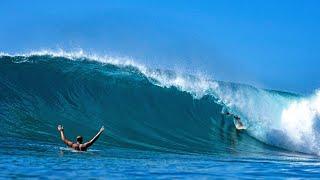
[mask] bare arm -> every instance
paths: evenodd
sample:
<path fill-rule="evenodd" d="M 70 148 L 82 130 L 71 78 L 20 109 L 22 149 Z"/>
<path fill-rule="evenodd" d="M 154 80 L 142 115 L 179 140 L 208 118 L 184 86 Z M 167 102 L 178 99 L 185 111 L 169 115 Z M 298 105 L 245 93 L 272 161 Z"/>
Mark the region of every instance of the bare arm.
<path fill-rule="evenodd" d="M 104 127 L 102 126 L 98 133 L 88 142 L 84 143 L 85 148 L 88 148 L 89 147 L 97 140 L 104 130 Z"/>
<path fill-rule="evenodd" d="M 72 147 L 73 143 L 73 142 L 67 139 L 64 134 L 64 130 L 63 126 L 59 125 L 58 126 L 58 131 L 60 131 L 61 139 L 64 143 L 70 147 Z"/>

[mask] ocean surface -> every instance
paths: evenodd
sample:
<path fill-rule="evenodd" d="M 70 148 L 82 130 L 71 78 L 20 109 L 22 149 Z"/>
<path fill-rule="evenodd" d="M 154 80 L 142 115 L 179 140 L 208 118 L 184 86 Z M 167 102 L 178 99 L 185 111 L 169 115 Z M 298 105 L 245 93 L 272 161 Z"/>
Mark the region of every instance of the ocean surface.
<path fill-rule="evenodd" d="M 131 179 L 136 178 L 253 178 L 320 178 L 320 133 L 320 92 L 306 96 L 290 93 L 256 88 L 249 85 L 217 81 L 204 76 L 184 74 L 169 70 L 153 69 L 124 58 L 102 57 L 73 53 L 38 52 L 24 55 L 0 54 L 0 178 L 86 178 L 90 177 Z M 82 135 L 85 141 L 91 139 L 104 124 L 105 130 L 98 141 L 86 152 L 76 152 L 66 147 L 60 139 L 57 124 L 63 124 L 67 139 L 74 140 L 77 135 Z M 233 116 L 226 115 L 226 111 L 239 116 L 247 130 L 236 131 Z"/>

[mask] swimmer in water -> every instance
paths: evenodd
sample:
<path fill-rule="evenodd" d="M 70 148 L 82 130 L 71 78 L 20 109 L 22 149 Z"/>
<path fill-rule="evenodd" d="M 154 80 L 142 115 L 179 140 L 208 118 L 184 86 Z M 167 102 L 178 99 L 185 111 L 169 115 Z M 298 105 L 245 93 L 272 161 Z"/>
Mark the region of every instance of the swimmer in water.
<path fill-rule="evenodd" d="M 58 131 L 59 131 L 61 136 L 61 140 L 68 146 L 73 149 L 79 151 L 85 151 L 97 140 L 104 130 L 104 127 L 102 126 L 98 133 L 89 141 L 85 143 L 83 143 L 83 140 L 82 136 L 77 136 L 76 141 L 76 143 L 73 142 L 67 139 L 64 134 L 64 130 L 63 126 L 59 125 L 58 126 Z"/>

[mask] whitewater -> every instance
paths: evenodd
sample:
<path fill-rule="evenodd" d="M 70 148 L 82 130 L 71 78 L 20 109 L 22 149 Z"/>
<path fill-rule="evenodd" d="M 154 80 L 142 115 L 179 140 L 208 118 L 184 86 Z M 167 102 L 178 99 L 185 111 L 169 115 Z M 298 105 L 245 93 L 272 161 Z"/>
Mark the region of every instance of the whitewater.
<path fill-rule="evenodd" d="M 106 165 L 102 167 L 94 167 L 81 171 L 83 177 L 89 177 L 99 168 L 114 166 L 118 168 L 99 171 L 100 175 L 114 177 L 120 171 L 128 176 L 135 164 L 134 177 L 144 177 L 143 170 L 147 165 L 154 170 L 154 177 L 171 178 L 179 177 L 185 173 L 192 173 L 196 177 L 202 176 L 225 177 L 222 173 L 226 163 L 239 162 L 228 167 L 238 167 L 240 172 L 229 171 L 229 177 L 237 177 L 238 172 L 251 174 L 245 167 L 263 167 L 263 165 L 255 166 L 262 161 L 274 167 L 283 167 L 286 177 L 296 177 L 295 169 L 300 169 L 300 177 L 307 177 L 311 169 L 316 173 L 320 148 L 319 138 L 320 126 L 320 90 L 308 96 L 279 91 L 256 88 L 250 85 L 214 80 L 207 76 L 185 74 L 170 70 L 153 69 L 140 64 L 129 58 L 122 57 L 100 56 L 83 52 L 47 51 L 40 51 L 24 54 L 0 54 L 0 122 L 2 127 L 0 132 L 1 164 L 6 163 L 20 164 L 15 166 L 0 165 L 3 171 L 20 171 L 17 167 L 24 164 L 26 159 L 33 165 L 46 160 L 55 165 L 61 163 L 61 159 L 55 159 L 57 153 L 76 164 L 78 158 L 90 161 L 91 157 L 98 157 L 99 163 Z M 102 124 L 107 129 L 96 148 L 81 156 L 65 149 L 58 136 L 56 128 L 57 124 L 63 124 L 66 130 L 66 136 L 72 139 L 79 134 L 89 139 Z M 235 130 L 232 116 L 226 116 L 226 111 L 239 116 L 247 129 L 243 131 Z M 168 174 L 169 166 L 180 167 L 184 161 L 192 162 L 186 170 Z M 272 172 L 269 177 L 279 177 L 278 173 Z M 7 177 L 21 177 L 6 172 Z M 156 163 L 162 164 L 162 169 L 157 168 Z M 54 174 L 62 171 L 50 169 Z M 27 177 L 33 177 L 31 170 Z M 133 162 L 126 165 L 128 159 Z M 37 171 L 44 171 L 33 167 Z M 151 174 L 145 174 L 147 178 Z"/>

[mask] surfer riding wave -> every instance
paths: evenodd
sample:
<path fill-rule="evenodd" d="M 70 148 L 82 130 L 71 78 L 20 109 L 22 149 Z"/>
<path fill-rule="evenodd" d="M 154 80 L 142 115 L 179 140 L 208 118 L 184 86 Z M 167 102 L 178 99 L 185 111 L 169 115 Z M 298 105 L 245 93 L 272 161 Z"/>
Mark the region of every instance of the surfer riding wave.
<path fill-rule="evenodd" d="M 232 115 L 234 119 L 234 123 L 237 130 L 242 130 L 246 129 L 246 128 L 242 122 L 239 116 L 231 114 L 232 113 L 227 112 L 226 115 Z"/>

